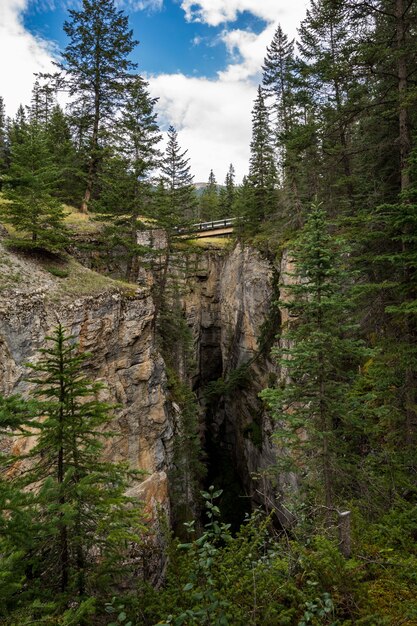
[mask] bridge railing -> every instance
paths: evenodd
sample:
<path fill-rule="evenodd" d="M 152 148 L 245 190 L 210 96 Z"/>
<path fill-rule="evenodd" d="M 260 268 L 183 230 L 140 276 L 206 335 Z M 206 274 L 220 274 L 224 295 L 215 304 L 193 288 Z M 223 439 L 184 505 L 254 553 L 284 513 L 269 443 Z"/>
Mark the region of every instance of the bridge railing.
<path fill-rule="evenodd" d="M 233 227 L 236 220 L 236 218 L 227 218 L 225 219 L 205 222 L 193 224 L 190 228 L 191 233 L 192 232 L 204 231 L 211 230 L 215 230 L 223 228 Z"/>

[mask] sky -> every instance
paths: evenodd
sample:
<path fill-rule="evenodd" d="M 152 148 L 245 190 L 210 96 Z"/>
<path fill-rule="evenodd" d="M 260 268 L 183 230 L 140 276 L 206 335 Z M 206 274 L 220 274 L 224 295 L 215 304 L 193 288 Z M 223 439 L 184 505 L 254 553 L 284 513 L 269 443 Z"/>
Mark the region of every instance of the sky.
<path fill-rule="evenodd" d="M 171 124 L 177 129 L 180 145 L 187 153 L 196 182 L 206 181 L 212 168 L 219 183 L 223 182 L 230 163 L 234 164 L 238 182 L 248 172 L 251 131 L 251 111 L 261 77 L 260 71 L 266 50 L 279 23 L 291 39 L 305 14 L 307 0 L 115 0 L 129 17 L 130 25 L 140 43 L 131 58 L 138 63 L 138 72 L 148 80 L 151 96 L 159 98 L 156 108 L 161 129 L 165 132 Z M 68 9 L 80 9 L 81 0 L 0 0 L 0 95 L 4 98 L 7 115 L 14 116 L 19 104 L 29 104 L 35 72 L 49 72 L 67 42 L 62 26 L 68 15 Z"/>

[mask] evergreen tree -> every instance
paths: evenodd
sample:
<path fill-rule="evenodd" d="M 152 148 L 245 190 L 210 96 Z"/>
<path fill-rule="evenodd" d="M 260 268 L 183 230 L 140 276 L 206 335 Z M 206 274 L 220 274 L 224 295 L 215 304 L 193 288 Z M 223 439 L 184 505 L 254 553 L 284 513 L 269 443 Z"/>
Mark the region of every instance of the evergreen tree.
<path fill-rule="evenodd" d="M 170 214 L 170 220 L 176 220 L 177 224 L 170 224 L 170 226 L 180 226 L 182 223 L 195 218 L 196 200 L 195 189 L 193 183 L 193 178 L 189 164 L 189 158 L 185 158 L 188 150 L 182 152 L 178 142 L 178 134 L 171 125 L 168 130 L 168 141 L 166 149 L 165 157 L 162 162 L 161 168 L 167 185 L 167 191 L 169 196 Z"/>
<path fill-rule="evenodd" d="M 279 24 L 264 59 L 263 72 L 264 93 L 267 101 L 272 100 L 271 108 L 276 120 L 275 125 L 275 147 L 282 175 L 282 186 L 286 193 L 286 204 L 283 217 L 292 224 L 300 227 L 302 223 L 302 208 L 300 172 L 300 164 L 302 160 L 302 137 L 305 131 L 303 120 L 303 103 L 300 99 L 301 86 L 297 64 L 294 53 L 294 42 L 289 40 Z"/>
<path fill-rule="evenodd" d="M 45 125 L 49 123 L 54 106 L 56 106 L 56 102 L 55 91 L 53 87 L 49 82 L 41 85 L 38 77 L 34 84 L 32 91 L 31 105 L 29 109 L 29 116 L 30 120 L 40 125 Z"/>
<path fill-rule="evenodd" d="M 156 99 L 150 97 L 147 84 L 139 75 L 131 80 L 126 89 L 126 104 L 115 126 L 114 158 L 107 160 L 100 180 L 101 188 L 101 198 L 97 206 L 102 214 L 114 224 L 108 232 L 112 242 L 116 242 L 122 245 L 127 260 L 126 277 L 129 281 L 136 275 L 138 257 L 142 252 L 142 248 L 137 243 L 137 231 L 150 228 L 146 218 L 155 218 L 154 196 L 155 186 L 155 171 L 160 162 L 161 154 L 158 147 L 161 137 L 154 108 Z"/>
<path fill-rule="evenodd" d="M 213 170 L 211 170 L 209 176 L 208 181 L 201 194 L 200 199 L 200 221 L 209 221 L 218 219 L 219 201 L 219 195 L 217 182 Z"/>
<path fill-rule="evenodd" d="M 259 86 L 252 114 L 252 133 L 250 165 L 248 180 L 253 189 L 252 198 L 253 202 L 246 217 L 250 225 L 253 229 L 266 218 L 273 214 L 276 208 L 276 196 L 277 174 L 273 142 L 268 110 L 266 106 L 263 91 Z"/>
<path fill-rule="evenodd" d="M 23 436 L 32 437 L 37 429 L 36 443 L 23 458 L 27 459 L 27 469 L 12 480 L 13 488 L 29 495 L 20 502 L 19 516 L 31 513 L 26 539 L 13 535 L 25 566 L 27 581 L 26 600 L 51 600 L 62 607 L 70 599 L 91 604 L 89 598 L 97 595 L 119 580 L 129 569 L 126 559 L 129 547 L 139 540 L 138 531 L 142 530 L 138 505 L 123 495 L 129 480 L 136 475 L 122 465 L 102 461 L 103 439 L 112 435 L 107 431 L 104 435 L 103 428 L 112 418 L 110 407 L 96 398 L 102 385 L 88 381 L 81 370 L 87 356 L 79 352 L 73 338 L 59 325 L 48 340 L 51 344 L 41 351 L 41 359 L 32 367 L 34 374 L 30 381 L 36 385 L 35 396 L 40 399 L 34 406 L 30 430 L 23 431 Z M 16 521 L 14 513 L 9 523 L 11 530 Z M 22 461 L 22 457 L 16 457 L 13 462 Z"/>
<path fill-rule="evenodd" d="M 81 191 L 81 181 L 82 175 L 80 171 L 81 165 L 72 140 L 69 122 L 60 106 L 56 105 L 52 110 L 49 116 L 49 121 L 45 128 L 48 149 L 60 174 L 60 183 L 54 194 L 63 202 L 69 204 L 77 203 L 78 195 Z"/>
<path fill-rule="evenodd" d="M 0 95 L 0 192 L 2 187 L 2 177 L 7 167 L 7 124 L 4 101 Z"/>
<path fill-rule="evenodd" d="M 234 168 L 232 164 L 230 164 L 229 169 L 226 175 L 225 182 L 219 193 L 219 218 L 228 218 L 232 216 L 233 208 L 235 197 L 236 192 L 235 187 L 235 172 Z"/>
<path fill-rule="evenodd" d="M 325 211 L 319 206 L 313 206 L 303 230 L 290 250 L 290 255 L 296 266 L 288 284 L 282 287 L 288 299 L 285 303 L 289 313 L 280 341 L 280 348 L 276 353 L 287 383 L 282 388 L 265 390 L 261 395 L 271 405 L 277 424 L 276 436 L 289 456 L 282 459 L 285 468 L 296 473 L 300 481 L 303 497 L 314 505 L 323 505 L 330 511 L 347 486 L 345 480 L 344 434 L 349 416 L 349 387 L 355 376 L 357 364 L 362 355 L 361 343 L 352 338 L 351 305 L 345 292 L 349 289 L 351 278 L 343 266 L 344 257 L 337 241 L 331 237 Z M 314 503 L 314 493 L 318 499 Z"/>
<path fill-rule="evenodd" d="M 8 174 L 5 196 L 10 202 L 2 206 L 2 220 L 11 225 L 22 235 L 30 234 L 31 242 L 23 238 L 14 238 L 14 243 L 23 246 L 44 248 L 53 251 L 59 250 L 65 245 L 66 239 L 64 223 L 64 215 L 62 207 L 54 196 L 59 182 L 59 171 L 48 148 L 46 131 L 35 122 L 27 123 L 23 117 L 19 125 L 13 124 L 11 135 L 11 164 Z"/>
<path fill-rule="evenodd" d="M 132 31 L 128 29 L 128 17 L 116 9 L 114 0 L 83 0 L 82 11 L 69 10 L 71 21 L 64 22 L 64 29 L 69 41 L 62 55 L 62 62 L 58 66 L 64 72 L 63 83 L 72 98 L 70 109 L 78 115 L 81 107 L 84 130 L 84 139 L 88 163 L 86 175 L 86 187 L 81 209 L 86 212 L 97 180 L 108 123 L 113 120 L 124 98 L 124 92 L 129 78 L 128 73 L 136 66 L 128 58 L 137 43 L 132 37 Z"/>
<path fill-rule="evenodd" d="M 300 35 L 300 49 L 303 61 L 301 65 L 310 99 L 315 111 L 316 123 L 320 124 L 322 160 L 322 174 L 320 184 L 328 210 L 337 211 L 347 210 L 352 214 L 355 207 L 355 189 L 353 182 L 352 148 L 350 144 L 354 124 L 361 109 L 361 102 L 364 92 L 357 78 L 357 35 L 351 27 L 352 21 L 352 12 L 349 4 L 339 0 L 313 0 L 299 31 Z M 331 198 L 329 192 L 329 186 L 332 191 Z"/>

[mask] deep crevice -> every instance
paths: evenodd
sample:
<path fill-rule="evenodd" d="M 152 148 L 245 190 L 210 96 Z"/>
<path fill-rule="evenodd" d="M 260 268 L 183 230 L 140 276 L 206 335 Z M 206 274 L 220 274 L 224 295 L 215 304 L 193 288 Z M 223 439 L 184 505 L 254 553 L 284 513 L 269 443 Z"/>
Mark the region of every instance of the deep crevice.
<path fill-rule="evenodd" d="M 206 459 L 207 473 L 204 486 L 206 490 L 211 484 L 223 492 L 218 503 L 221 513 L 221 520 L 231 525 L 232 532 L 237 532 L 243 521 L 246 513 L 251 513 L 251 501 L 245 492 L 244 481 L 238 470 L 238 439 L 236 430 L 239 426 L 238 416 L 233 416 L 226 410 L 224 398 L 220 396 L 210 400 L 205 395 L 208 384 L 218 380 L 225 374 L 220 342 L 221 338 L 221 328 L 214 326 L 201 329 L 200 340 L 200 359 L 199 376 L 196 382 L 196 389 L 204 414 L 204 437 L 203 446 Z"/>

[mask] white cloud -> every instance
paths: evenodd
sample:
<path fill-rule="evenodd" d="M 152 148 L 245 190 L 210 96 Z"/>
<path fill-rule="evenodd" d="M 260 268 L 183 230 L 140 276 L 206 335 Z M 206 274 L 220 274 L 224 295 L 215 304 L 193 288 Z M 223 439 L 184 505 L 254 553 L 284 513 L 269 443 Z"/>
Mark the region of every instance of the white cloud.
<path fill-rule="evenodd" d="M 252 83 L 243 81 L 238 82 L 187 77 L 182 74 L 150 76 L 150 88 L 152 95 L 160 97 L 157 107 L 160 121 L 167 127 L 170 123 L 179 131 L 179 143 L 183 149 L 187 149 L 196 183 L 206 181 L 212 167 L 219 183 L 223 182 L 230 163 L 234 164 L 238 179 L 246 173 L 249 155 L 250 129 L 250 113 L 254 96 L 254 89 Z"/>
<path fill-rule="evenodd" d="M 278 21 L 290 36 L 295 36 L 297 26 L 304 14 L 306 0 L 293 0 L 291 4 L 284 4 L 284 0 L 182 0 L 182 8 L 188 12 L 189 19 L 195 19 L 196 15 L 191 8 L 198 9 L 198 19 L 214 24 L 234 19 L 239 11 L 247 10 L 268 21 L 265 29 L 259 34 L 239 29 L 227 28 L 212 41 L 220 40 L 225 44 L 229 56 L 227 67 L 213 79 L 189 77 L 179 73 L 149 77 L 152 95 L 160 97 L 157 107 L 161 122 L 166 126 L 173 124 L 179 132 L 179 139 L 183 149 L 188 149 L 195 180 L 199 182 L 206 180 L 212 167 L 219 182 L 223 182 L 230 162 L 235 165 L 238 180 L 247 173 L 251 130 L 251 113 L 266 47 L 270 43 Z M 55 50 L 53 44 L 35 37 L 23 28 L 22 15 L 30 1 L 40 9 L 42 4 L 52 2 L 75 6 L 78 0 L 0 0 L 0 58 L 4 59 L 0 66 L 0 93 L 5 99 L 7 114 L 14 115 L 19 104 L 29 104 L 35 72 L 46 72 L 54 69 L 52 63 Z M 163 0 L 118 0 L 121 7 L 162 9 Z M 197 38 L 194 45 L 201 43 Z"/>
<path fill-rule="evenodd" d="M 181 5 L 189 21 L 197 21 L 204 22 L 212 26 L 217 26 L 223 23 L 235 21 L 240 12 L 247 11 L 258 17 L 263 19 L 268 22 L 274 22 L 278 16 L 282 22 L 288 21 L 287 18 L 297 12 L 298 6 L 307 4 L 298 0 L 292 0 L 292 2 L 281 0 L 281 7 L 279 7 L 279 0 L 182 0 Z"/>
<path fill-rule="evenodd" d="M 0 0 L 0 57 L 2 61 L 0 65 L 0 93 L 4 98 L 8 115 L 14 115 L 19 105 L 29 103 L 34 79 L 33 74 L 37 72 L 47 72 L 53 70 L 52 62 L 54 47 L 52 43 L 36 38 L 24 28 L 21 17 L 27 5 L 27 0 Z"/>
<path fill-rule="evenodd" d="M 212 167 L 219 183 L 223 181 L 230 163 L 234 163 L 238 181 L 248 172 L 251 131 L 251 112 L 258 84 L 261 80 L 261 68 L 267 47 L 270 43 L 279 22 L 290 37 L 296 36 L 296 28 L 304 16 L 305 0 L 294 0 L 290 9 L 285 9 L 285 16 L 277 6 L 277 0 L 255 0 L 200 0 L 198 6 L 206 11 L 205 20 L 215 24 L 215 10 L 234 19 L 237 10 L 249 10 L 251 6 L 255 14 L 268 19 L 268 24 L 260 34 L 240 29 L 225 29 L 219 38 L 226 46 L 229 56 L 229 63 L 223 71 L 218 72 L 216 79 L 188 77 L 181 74 L 156 76 L 151 78 L 150 85 L 152 93 L 160 99 L 157 106 L 160 118 L 166 124 L 172 124 L 178 130 L 181 146 L 188 149 L 196 182 L 205 182 Z M 183 8 L 197 6 L 196 2 L 183 0 Z"/>

